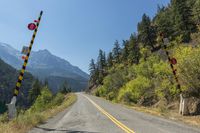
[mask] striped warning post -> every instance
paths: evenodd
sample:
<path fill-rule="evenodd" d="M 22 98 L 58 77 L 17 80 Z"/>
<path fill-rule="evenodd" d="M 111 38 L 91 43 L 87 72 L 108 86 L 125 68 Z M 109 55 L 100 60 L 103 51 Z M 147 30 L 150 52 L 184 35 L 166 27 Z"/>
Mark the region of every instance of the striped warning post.
<path fill-rule="evenodd" d="M 24 74 L 28 61 L 31 51 L 34 41 L 35 38 L 37 33 L 38 29 L 41 19 L 43 12 L 44 11 L 41 11 L 38 19 L 36 25 L 37 26 L 36 29 L 35 29 L 33 34 L 32 37 L 29 47 L 29 49 L 28 53 L 27 53 L 25 58 L 24 63 L 20 72 L 17 83 L 16 82 L 16 86 L 14 92 L 14 96 L 18 96 L 20 87 L 21 87 L 22 82 Z"/>
<path fill-rule="evenodd" d="M 161 36 L 163 44 L 164 44 L 164 49 L 166 54 L 168 58 L 168 60 L 170 64 L 170 66 L 172 70 L 175 80 L 177 84 L 177 87 L 181 93 L 181 86 L 179 82 L 178 77 L 176 73 L 176 68 L 175 70 L 173 63 L 172 65 L 170 54 L 169 56 L 169 51 L 167 49 L 167 45 L 165 41 L 164 40 L 164 35 L 163 34 L 159 35 Z"/>

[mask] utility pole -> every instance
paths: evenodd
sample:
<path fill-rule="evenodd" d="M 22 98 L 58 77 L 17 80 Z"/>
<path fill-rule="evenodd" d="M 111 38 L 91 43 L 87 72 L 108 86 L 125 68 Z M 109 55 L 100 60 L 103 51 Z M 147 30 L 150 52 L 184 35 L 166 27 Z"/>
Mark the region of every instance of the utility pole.
<path fill-rule="evenodd" d="M 24 62 L 22 68 L 18 77 L 18 80 L 15 87 L 13 96 L 11 100 L 10 104 L 7 104 L 8 108 L 8 115 L 9 119 L 12 119 L 16 117 L 16 109 L 15 105 L 17 100 L 17 95 L 18 97 L 19 92 L 22 82 L 25 71 L 28 61 L 31 51 L 34 41 L 35 38 L 37 33 L 38 29 L 41 19 L 43 12 L 44 11 L 41 11 L 39 16 L 38 20 L 33 21 L 36 23 L 31 23 L 28 25 L 28 29 L 30 30 L 34 30 L 34 32 L 32 36 L 32 38 L 30 42 L 30 44 L 27 50 L 26 57 L 25 55 Z"/>

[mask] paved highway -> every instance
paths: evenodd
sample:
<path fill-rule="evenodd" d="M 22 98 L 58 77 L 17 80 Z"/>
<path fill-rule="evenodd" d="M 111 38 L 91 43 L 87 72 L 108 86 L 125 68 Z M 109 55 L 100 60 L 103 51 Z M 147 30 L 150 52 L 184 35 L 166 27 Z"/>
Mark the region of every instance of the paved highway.
<path fill-rule="evenodd" d="M 55 133 L 200 133 L 200 129 L 198 128 L 191 127 L 181 123 L 179 123 L 154 116 L 148 114 L 135 111 L 118 104 L 114 104 L 105 100 L 101 98 L 96 97 L 84 94 L 85 93 L 77 93 L 78 99 L 76 103 L 69 108 L 50 119 L 45 123 L 32 129 L 29 133 L 44 133 L 48 132 Z"/>

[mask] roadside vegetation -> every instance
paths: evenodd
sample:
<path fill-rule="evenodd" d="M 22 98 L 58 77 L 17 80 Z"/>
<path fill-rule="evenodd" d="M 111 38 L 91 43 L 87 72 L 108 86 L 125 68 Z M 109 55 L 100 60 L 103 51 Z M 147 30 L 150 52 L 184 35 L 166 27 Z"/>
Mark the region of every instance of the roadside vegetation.
<path fill-rule="evenodd" d="M 49 118 L 57 114 L 57 113 L 62 111 L 68 107 L 76 101 L 76 95 L 72 93 L 64 86 L 63 87 L 57 94 L 53 95 L 51 91 L 49 90 L 48 86 L 43 86 L 41 89 L 32 91 L 30 98 L 32 98 L 32 105 L 29 109 L 25 110 L 18 109 L 18 116 L 14 119 L 10 121 L 8 120 L 7 113 L 4 113 L 4 114 L 0 116 L 0 132 L 3 133 L 25 133 L 29 130 L 35 126 L 44 122 Z M 34 88 L 37 89 L 40 82 L 36 81 L 35 86 Z"/>
<path fill-rule="evenodd" d="M 137 33 L 133 33 L 128 40 L 123 40 L 121 45 L 118 40 L 114 44 L 112 51 L 107 54 L 102 50 L 99 50 L 98 58 L 96 62 L 92 58 L 90 65 L 90 81 L 88 91 L 93 93 L 97 96 L 103 97 L 111 101 L 123 103 L 130 105 L 138 105 L 157 108 L 160 112 L 164 113 L 174 108 L 178 113 L 178 105 L 181 91 L 183 93 L 185 97 L 191 98 L 189 102 L 189 114 L 194 115 L 200 114 L 200 77 L 199 79 L 200 71 L 200 34 L 199 30 L 200 18 L 200 1 L 192 0 L 172 0 L 170 4 L 166 7 L 159 6 L 157 14 L 152 19 L 145 14 L 142 16 L 142 20 L 138 24 L 138 29 Z M 172 71 L 163 47 L 163 43 L 160 36 L 161 33 L 164 33 L 164 38 L 168 38 L 170 41 L 167 47 L 171 58 L 173 57 L 177 59 L 177 63 L 175 67 L 178 78 L 181 85 L 181 90 L 177 90 L 177 85 Z"/>

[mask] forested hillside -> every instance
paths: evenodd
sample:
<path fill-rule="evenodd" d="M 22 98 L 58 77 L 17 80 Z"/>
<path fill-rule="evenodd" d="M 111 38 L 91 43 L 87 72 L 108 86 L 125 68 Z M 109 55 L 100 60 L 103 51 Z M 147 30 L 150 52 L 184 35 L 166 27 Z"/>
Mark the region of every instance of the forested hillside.
<path fill-rule="evenodd" d="M 25 71 L 24 78 L 24 79 L 22 83 L 22 87 L 20 88 L 20 92 L 18 97 L 17 98 L 17 109 L 20 110 L 27 109 L 32 106 L 35 102 L 36 99 L 44 93 L 44 95 L 48 96 L 49 94 L 53 98 L 61 93 L 65 93 L 64 94 L 71 92 L 71 87 L 66 80 L 61 80 L 59 86 L 59 91 L 54 92 L 50 91 L 48 82 L 43 83 L 33 77 L 30 73 L 26 72 Z M 5 112 L 7 109 L 6 104 L 10 103 L 11 99 L 13 96 L 14 87 L 15 87 L 19 71 L 10 66 L 0 59 L 0 104 L 0 114 Z"/>
<path fill-rule="evenodd" d="M 19 73 L 18 71 L 9 65 L 4 62 L 0 59 L 0 94 L 0 113 L 4 112 L 6 108 L 5 104 L 6 104 L 10 103 L 11 97 L 12 99 L 14 89 L 17 79 L 17 77 Z M 25 73 L 24 79 L 22 85 L 20 92 L 20 94 L 18 98 L 18 103 L 16 104 L 22 108 L 25 108 L 29 106 L 30 104 L 29 99 L 28 101 L 29 90 L 30 90 L 33 83 L 34 79 L 32 75 L 28 73 Z"/>
<path fill-rule="evenodd" d="M 159 6 L 156 15 L 152 18 L 145 14 L 142 16 L 142 20 L 138 23 L 137 28 L 138 29 L 136 33 L 131 34 L 129 39 L 123 40 L 121 45 L 118 40 L 114 44 L 112 51 L 106 54 L 103 50 L 99 50 L 98 58 L 96 62 L 92 58 L 90 65 L 90 83 L 89 91 L 93 91 L 98 96 L 104 97 L 110 100 L 132 104 L 132 103 L 146 106 L 159 105 L 160 103 L 165 106 L 175 101 L 178 101 L 180 93 L 182 92 L 185 97 L 192 97 L 199 100 L 200 96 L 200 34 L 199 30 L 200 18 L 200 0 L 171 0 L 170 4 L 167 7 Z M 181 86 L 181 90 L 177 89 L 177 82 L 175 81 L 173 73 L 164 50 L 161 34 L 164 34 L 164 38 L 168 38 L 170 41 L 167 49 L 171 58 L 173 57 L 177 59 L 177 64 L 174 66 Z M 199 102 L 195 111 L 198 112 L 198 107 L 200 107 L 200 102 Z"/>

